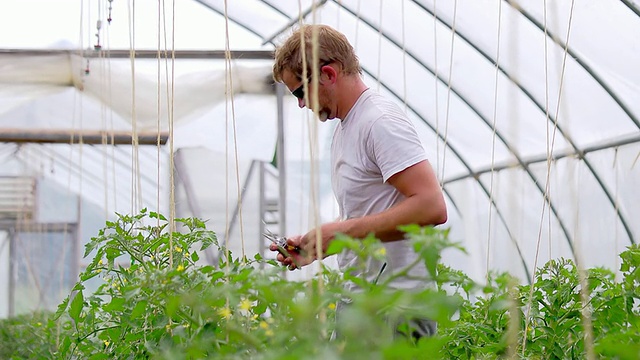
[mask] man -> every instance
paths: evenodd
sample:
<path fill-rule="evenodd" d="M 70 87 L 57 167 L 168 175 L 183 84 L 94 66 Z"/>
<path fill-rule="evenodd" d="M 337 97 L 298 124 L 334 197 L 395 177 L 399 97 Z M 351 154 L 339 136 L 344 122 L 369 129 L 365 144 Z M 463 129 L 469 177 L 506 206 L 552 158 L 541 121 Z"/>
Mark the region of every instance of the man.
<path fill-rule="evenodd" d="M 288 257 L 278 253 L 277 260 L 292 270 L 309 264 L 324 253 L 335 235 L 340 233 L 356 238 L 363 238 L 372 233 L 383 242 L 387 255 L 386 263 L 370 262 L 365 274 L 369 280 L 385 277 L 413 262 L 417 255 L 398 227 L 405 224 L 436 225 L 446 222 L 447 213 L 442 191 L 412 123 L 397 105 L 368 88 L 362 80 L 362 71 L 354 49 L 343 34 L 326 25 L 305 25 L 296 31 L 276 50 L 273 74 L 275 81 L 284 83 L 298 100 L 299 108 L 308 107 L 318 114 L 321 121 L 339 119 L 340 123 L 336 126 L 331 146 L 332 186 L 339 206 L 340 220 L 323 224 L 305 234 L 288 238 L 288 244 L 305 251 L 291 251 Z M 419 289 L 425 286 L 427 273 L 421 261 L 407 277 L 396 278 L 389 286 L 400 289 Z M 356 258 L 351 252 L 338 254 L 338 266 L 343 270 L 352 266 Z M 302 43 L 304 43 L 307 71 L 303 71 Z M 317 51 L 317 63 L 312 65 L 314 46 Z M 316 249 L 318 234 L 320 238 L 321 249 Z M 272 244 L 271 250 L 276 251 L 277 247 Z"/>

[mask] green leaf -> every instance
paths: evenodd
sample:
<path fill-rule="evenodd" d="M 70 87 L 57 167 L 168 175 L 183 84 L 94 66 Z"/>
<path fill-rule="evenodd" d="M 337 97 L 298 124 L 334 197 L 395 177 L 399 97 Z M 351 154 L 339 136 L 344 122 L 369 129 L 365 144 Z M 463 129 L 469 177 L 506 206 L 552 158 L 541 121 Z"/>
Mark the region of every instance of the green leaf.
<path fill-rule="evenodd" d="M 330 255 L 337 254 L 343 251 L 344 249 L 349 247 L 349 243 L 346 239 L 342 239 L 336 238 L 330 243 L 327 249 L 327 255 Z"/>
<path fill-rule="evenodd" d="M 54 320 L 58 320 L 63 313 L 64 313 L 67 308 L 69 301 L 69 296 L 67 296 L 63 301 L 62 303 L 58 305 L 57 310 L 53 318 Z"/>
<path fill-rule="evenodd" d="M 145 312 L 148 302 L 147 300 L 144 300 L 137 302 L 135 306 L 130 315 L 132 319 L 135 319 L 139 317 Z"/>
<path fill-rule="evenodd" d="M 71 344 L 71 340 L 69 336 L 65 336 L 60 346 L 59 350 L 61 354 L 66 354 L 66 353 L 69 348 Z"/>
<path fill-rule="evenodd" d="M 174 316 L 180 307 L 181 303 L 181 298 L 178 296 L 171 296 L 168 300 L 166 304 L 166 312 L 168 316 Z"/>
<path fill-rule="evenodd" d="M 112 298 L 111 302 L 108 304 L 104 306 L 104 310 L 109 312 L 116 311 L 122 311 L 124 307 L 125 299 L 121 297 L 114 297 L 116 298 Z"/>
<path fill-rule="evenodd" d="M 93 272 L 93 271 L 88 273 L 87 272 L 80 274 L 80 280 L 84 282 L 100 274 L 97 272 Z"/>
<path fill-rule="evenodd" d="M 149 214 L 149 217 L 152 218 L 159 218 L 161 220 L 165 221 L 167 220 L 164 215 L 160 214 L 156 212 L 151 211 Z"/>
<path fill-rule="evenodd" d="M 81 290 L 76 293 L 76 294 L 71 302 L 69 313 L 70 316 L 76 323 L 77 324 L 81 322 L 80 315 L 83 308 L 84 303 L 84 299 L 82 290 Z"/>

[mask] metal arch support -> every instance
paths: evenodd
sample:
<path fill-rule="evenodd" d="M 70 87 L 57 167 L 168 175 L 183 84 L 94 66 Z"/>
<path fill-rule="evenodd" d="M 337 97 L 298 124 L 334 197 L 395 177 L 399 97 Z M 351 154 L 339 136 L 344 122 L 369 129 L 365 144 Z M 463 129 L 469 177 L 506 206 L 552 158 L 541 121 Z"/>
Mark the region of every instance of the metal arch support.
<path fill-rule="evenodd" d="M 636 126 L 640 130 L 640 121 L 631 111 L 602 78 L 583 60 L 581 56 L 570 48 L 568 43 L 562 41 L 547 28 L 546 36 L 563 49 L 566 49 L 567 53 L 603 88 L 620 107 L 624 112 Z M 544 32 L 544 26 L 537 21 L 534 17 L 519 6 L 514 6 L 513 0 L 503 0 L 516 11 L 523 15 L 528 20 L 540 30 Z"/>
<path fill-rule="evenodd" d="M 262 46 L 269 43 L 273 44 L 274 39 L 297 23 L 300 20 L 297 18 L 292 18 L 285 15 L 288 20 L 287 24 L 273 34 L 267 38 L 263 38 Z M 305 18 L 314 11 L 314 6 L 317 9 L 323 6 L 328 0 L 321 0 L 314 5 L 313 4 L 308 8 L 300 13 L 300 14 L 303 19 Z M 275 9 L 270 3 L 269 6 Z M 279 10 L 275 10 L 279 12 Z"/>
<path fill-rule="evenodd" d="M 634 5 L 633 1 L 625 0 L 621 0 L 623 3 L 625 5 L 638 16 L 640 17 L 640 9 Z"/>
<path fill-rule="evenodd" d="M 510 230 L 504 217 L 501 211 L 497 206 L 494 199 L 490 195 L 490 193 L 486 187 L 478 179 L 477 182 L 485 194 L 490 200 L 491 204 L 501 221 L 504 225 L 509 237 L 516 248 L 522 262 L 523 267 L 528 280 L 529 282 L 531 277 L 525 260 L 521 250 Z M 436 135 L 440 139 L 444 141 L 444 137 L 422 116 L 414 109 L 411 105 L 407 104 L 407 109 L 411 110 L 414 114 L 426 124 Z M 466 162 L 455 148 L 449 142 L 447 146 L 469 172 L 472 172 L 470 165 Z M 383 87 L 399 100 L 403 99 L 393 90 L 381 82 L 380 85 Z M 374 78 L 376 77 L 370 73 L 370 72 L 363 68 L 363 72 Z M 449 199 L 452 199 L 451 195 Z"/>
<path fill-rule="evenodd" d="M 284 17 L 289 18 L 289 16 L 279 8 L 276 6 L 275 6 L 268 1 L 264 0 L 260 0 L 260 2 L 264 4 L 268 7 L 275 11 Z M 265 45 L 265 43 L 262 44 Z"/>
<path fill-rule="evenodd" d="M 602 78 L 587 64 L 583 61 L 581 57 L 572 50 L 566 42 L 561 42 L 561 40 L 547 29 L 547 36 L 559 46 L 566 50 L 569 55 L 590 75 L 611 97 L 620 107 L 635 125 L 640 129 L 640 122 L 626 105 L 622 101 Z M 601 187 L 612 206 L 616 208 L 615 200 L 608 188 L 588 160 L 584 156 L 582 159 L 598 183 Z M 520 13 L 540 30 L 544 32 L 544 27 L 531 15 L 521 8 L 513 5 L 510 0 L 503 0 L 515 10 Z M 618 208 L 617 214 L 620 221 L 625 229 L 631 243 L 635 244 L 634 236 L 625 217 Z M 564 136 L 577 151 L 578 149 L 574 143 L 565 133 L 561 131 Z M 555 118 L 553 120 L 554 125 L 560 130 Z"/>
<path fill-rule="evenodd" d="M 270 37 L 266 38 L 261 34 L 241 21 L 226 15 L 227 18 L 234 23 L 262 39 L 263 40 L 262 45 L 265 45 L 269 43 L 273 44 L 274 39 L 295 24 L 298 20 L 290 17 L 285 14 L 276 7 L 271 4 L 261 0 L 264 3 L 275 11 L 287 18 L 288 20 L 287 24 Z M 211 6 L 202 0 L 194 0 L 197 2 L 220 15 L 225 17 L 225 14 L 217 9 Z M 314 4 L 310 7 L 301 13 L 303 18 L 312 13 Z M 320 0 L 315 6 L 316 8 L 320 7 L 325 4 L 329 0 Z"/>
<path fill-rule="evenodd" d="M 555 161 L 570 156 L 583 157 L 589 153 L 611 148 L 615 148 L 640 142 L 640 134 L 619 139 L 610 143 L 604 144 L 597 144 L 580 150 L 580 152 L 572 151 L 568 151 L 556 152 L 551 156 L 551 160 Z M 486 167 L 476 171 L 472 174 L 467 174 L 447 179 L 444 184 L 452 183 L 458 181 L 466 179 L 470 177 L 476 177 L 485 173 L 507 169 L 519 165 L 516 163 L 506 161 L 491 167 Z M 543 156 L 530 157 L 522 160 L 528 165 L 549 161 L 549 157 L 545 155 Z"/>
<path fill-rule="evenodd" d="M 513 79 L 509 73 L 488 54 L 483 50 L 478 47 L 464 35 L 457 31 L 456 32 L 459 38 L 463 40 L 499 70 L 503 74 L 507 77 L 512 84 L 518 87 L 527 98 L 544 114 L 546 113 L 543 105 L 534 98 L 533 94 L 518 82 Z M 611 205 L 615 207 L 615 200 L 601 178 L 596 172 L 590 162 L 585 157 L 583 160 L 604 192 Z M 571 138 L 558 123 L 554 115 L 548 114 L 549 119 L 557 129 L 565 140 L 576 150 L 576 153 L 580 153 L 585 149 L 579 149 Z M 634 237 L 626 217 L 618 209 L 617 215 L 625 229 L 631 243 L 635 244 Z M 414 0 L 413 2 L 422 9 L 430 14 L 442 24 L 452 30 L 452 26 L 428 8 Z M 527 164 L 521 163 L 523 167 L 527 168 Z M 585 68 L 589 73 L 593 76 L 589 69 Z M 582 65 L 580 61 L 576 58 L 579 64 Z M 611 92 L 605 87 L 608 93 L 612 93 Z M 474 176 L 474 174 L 470 174 L 467 176 Z"/>
<path fill-rule="evenodd" d="M 241 22 L 240 21 L 228 16 L 228 15 L 225 16 L 224 12 L 222 12 L 206 3 L 205 1 L 201 0 L 193 0 L 195 1 L 218 14 L 224 17 L 226 17 L 232 22 L 243 28 L 253 34 L 262 39 L 264 37 L 260 33 Z"/>
<path fill-rule="evenodd" d="M 508 78 L 512 84 L 518 87 L 527 98 L 544 114 L 546 114 L 544 107 L 540 102 L 536 100 L 532 94 L 521 84 L 513 79 L 509 73 L 488 54 L 483 50 L 478 47 L 464 35 L 456 30 L 456 35 L 474 49 Z M 615 200 L 601 178 L 596 172 L 590 162 L 585 157 L 583 160 L 602 189 L 605 195 L 613 207 L 616 208 Z M 576 151 L 576 153 L 580 153 L 582 149 L 579 149 L 571 138 L 558 123 L 554 115 L 548 114 L 549 119 L 554 125 L 563 137 Z M 626 218 L 618 208 L 617 215 L 629 238 L 629 242 L 635 245 L 633 234 Z M 415 4 L 438 20 L 439 22 L 453 31 L 453 27 L 448 23 L 432 11 L 417 1 L 413 0 Z M 585 70 L 595 78 L 616 101 L 617 98 L 600 80 L 591 72 L 589 68 L 582 64 L 580 60 L 570 52 L 577 62 L 585 68 Z M 525 163 L 519 161 L 524 168 L 529 172 L 528 167 Z M 628 115 L 632 115 L 623 108 Z M 474 176 L 474 174 L 470 174 L 467 176 Z M 510 150 L 512 148 L 507 146 Z M 536 25 L 540 28 L 539 24 Z M 539 188 L 538 184 L 534 181 Z"/>

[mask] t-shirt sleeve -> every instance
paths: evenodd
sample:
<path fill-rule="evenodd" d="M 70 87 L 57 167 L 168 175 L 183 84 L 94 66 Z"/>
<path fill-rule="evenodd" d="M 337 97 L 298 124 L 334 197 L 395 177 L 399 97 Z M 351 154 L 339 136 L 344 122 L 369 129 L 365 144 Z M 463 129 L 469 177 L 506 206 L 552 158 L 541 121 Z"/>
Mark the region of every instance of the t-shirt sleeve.
<path fill-rule="evenodd" d="M 407 118 L 403 118 L 392 116 L 382 116 L 373 123 L 371 128 L 368 147 L 373 160 L 380 169 L 384 182 L 394 175 L 401 171 L 426 159 L 426 152 L 418 137 L 417 133 L 413 125 Z"/>

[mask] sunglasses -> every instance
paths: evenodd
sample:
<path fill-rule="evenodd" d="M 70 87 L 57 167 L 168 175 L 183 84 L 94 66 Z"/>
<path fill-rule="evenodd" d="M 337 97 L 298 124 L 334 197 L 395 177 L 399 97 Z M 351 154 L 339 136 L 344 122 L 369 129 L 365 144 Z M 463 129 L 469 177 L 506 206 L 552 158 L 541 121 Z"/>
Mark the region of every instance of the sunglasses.
<path fill-rule="evenodd" d="M 304 88 L 304 81 L 300 86 L 292 91 L 292 95 L 299 99 L 304 99 L 305 95 Z M 331 64 L 331 61 L 327 62 L 325 62 L 321 64 L 320 69 L 321 69 L 325 66 Z M 312 80 L 312 74 L 307 80 L 307 84 L 311 84 Z"/>

